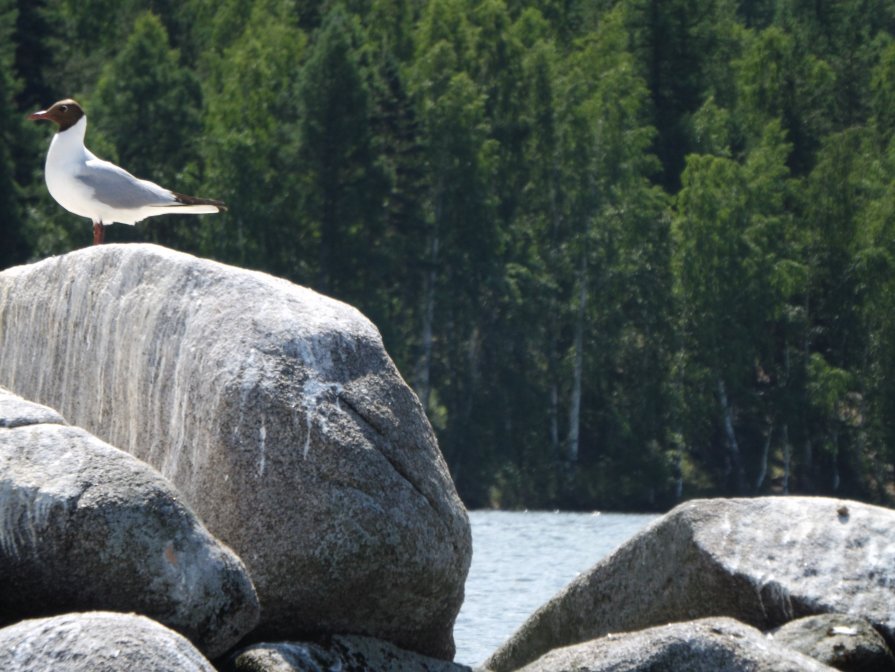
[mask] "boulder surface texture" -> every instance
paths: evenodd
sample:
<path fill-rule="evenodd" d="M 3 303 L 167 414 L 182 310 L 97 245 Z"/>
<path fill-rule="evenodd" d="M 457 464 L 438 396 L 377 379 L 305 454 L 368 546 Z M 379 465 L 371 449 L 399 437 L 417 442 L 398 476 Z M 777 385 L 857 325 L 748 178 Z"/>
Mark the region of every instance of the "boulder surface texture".
<path fill-rule="evenodd" d="M 860 617 L 837 614 L 822 614 L 797 619 L 784 625 L 773 634 L 775 641 L 789 648 L 800 652 L 844 672 L 895 672 L 895 659 L 883 638 L 868 621 Z"/>
<path fill-rule="evenodd" d="M 13 428 L 27 425 L 44 424 L 67 424 L 62 416 L 54 409 L 28 401 L 0 387 L 0 428 Z"/>
<path fill-rule="evenodd" d="M 212 533 L 233 548 L 247 564 L 263 608 L 258 638 L 278 639 L 322 632 L 348 632 L 378 637 L 428 655 L 450 659 L 454 652 L 452 625 L 461 604 L 471 553 L 469 523 L 422 407 L 386 353 L 377 329 L 355 309 L 288 282 L 149 245 L 111 245 L 94 247 L 0 272 L 0 385 L 57 409 L 69 420 L 156 467 L 178 487 Z"/>
<path fill-rule="evenodd" d="M 0 669 L 7 672 L 215 672 L 211 664 L 181 635 L 148 618 L 132 614 L 101 612 L 67 614 L 48 618 L 26 620 L 0 630 Z"/>
<path fill-rule="evenodd" d="M 406 651 L 380 640 L 361 636 L 332 636 L 324 643 L 302 642 L 258 643 L 234 654 L 223 668 L 224 672 L 321 672 L 333 670 L 344 672 L 471 672 L 471 668 Z"/>
<path fill-rule="evenodd" d="M 247 572 L 238 558 L 209 534 L 173 487 L 155 469 L 124 452 L 109 446 L 80 428 L 66 426 L 56 413 L 56 424 L 47 422 L 50 409 L 29 403 L 0 388 L 0 414 L 15 408 L 16 427 L 0 427 L 0 627 L 29 617 L 98 609 L 146 614 L 187 636 L 211 658 L 224 653 L 255 627 L 259 617 L 259 604 Z M 25 425 L 29 418 L 39 422 Z"/>
<path fill-rule="evenodd" d="M 592 639 L 613 632 L 623 632 L 710 616 L 729 616 L 765 631 L 806 615 L 834 612 L 863 615 L 892 643 L 895 636 L 895 510 L 825 498 L 771 498 L 695 500 L 676 507 L 575 580 L 532 615 L 485 663 L 485 667 L 500 672 L 517 669 L 552 649 Z"/>
<path fill-rule="evenodd" d="M 523 668 L 520 672 L 681 672 L 832 672 L 834 668 L 828 667 L 809 657 L 788 649 L 769 640 L 760 631 L 729 618 L 716 618 L 671 624 L 624 634 L 607 636 L 585 643 L 554 650 Z"/>

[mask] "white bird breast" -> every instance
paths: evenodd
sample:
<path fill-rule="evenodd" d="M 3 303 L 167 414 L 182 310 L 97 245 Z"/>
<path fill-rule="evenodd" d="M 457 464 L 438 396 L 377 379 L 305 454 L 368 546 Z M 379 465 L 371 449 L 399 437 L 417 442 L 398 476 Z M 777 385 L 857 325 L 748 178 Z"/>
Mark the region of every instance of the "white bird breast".
<path fill-rule="evenodd" d="M 178 206 L 172 192 L 145 180 L 139 180 L 122 169 L 93 155 L 84 145 L 83 140 L 86 129 L 86 117 L 82 117 L 73 127 L 54 136 L 47 157 L 45 172 L 47 187 L 54 199 L 67 210 L 77 215 L 89 218 L 94 222 L 109 224 L 118 222 L 132 225 L 150 216 L 165 214 L 171 206 Z"/>

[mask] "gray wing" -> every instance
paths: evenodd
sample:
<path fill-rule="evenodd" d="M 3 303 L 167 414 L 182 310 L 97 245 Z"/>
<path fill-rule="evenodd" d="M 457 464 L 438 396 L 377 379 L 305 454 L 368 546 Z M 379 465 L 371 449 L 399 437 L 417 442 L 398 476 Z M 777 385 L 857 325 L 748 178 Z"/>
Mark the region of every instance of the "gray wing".
<path fill-rule="evenodd" d="M 146 180 L 140 180 L 121 168 L 104 160 L 94 158 L 86 162 L 84 171 L 75 177 L 92 191 L 94 198 L 110 207 L 125 210 L 138 209 L 144 207 L 169 205 L 177 201 L 170 191 Z"/>

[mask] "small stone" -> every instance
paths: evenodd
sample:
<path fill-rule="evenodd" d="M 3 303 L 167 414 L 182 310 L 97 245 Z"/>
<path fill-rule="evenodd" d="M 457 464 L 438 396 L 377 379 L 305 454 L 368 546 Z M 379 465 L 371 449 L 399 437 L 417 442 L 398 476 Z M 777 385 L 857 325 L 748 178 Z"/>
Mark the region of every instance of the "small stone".
<path fill-rule="evenodd" d="M 825 664 L 847 672 L 863 672 L 895 670 L 895 660 L 885 640 L 869 621 L 860 617 L 835 613 L 816 615 L 794 620 L 774 631 L 773 636 L 776 642 L 816 659 Z"/>

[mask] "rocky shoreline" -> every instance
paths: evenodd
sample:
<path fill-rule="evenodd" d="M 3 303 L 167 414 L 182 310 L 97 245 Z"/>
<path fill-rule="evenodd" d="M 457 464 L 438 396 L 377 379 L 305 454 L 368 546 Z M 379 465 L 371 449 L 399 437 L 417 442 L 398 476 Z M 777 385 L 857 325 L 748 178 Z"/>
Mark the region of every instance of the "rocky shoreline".
<path fill-rule="evenodd" d="M 225 670 L 239 672 L 342 670 L 457 672 L 452 633 L 471 556 L 470 525 L 422 408 L 391 362 L 375 327 L 353 308 L 283 281 L 146 244 L 90 248 L 0 273 L 0 670 Z M 570 584 L 540 609 L 484 665 L 493 672 L 583 670 L 895 670 L 895 511 L 842 500 L 795 497 L 693 501 L 675 508 Z"/>
<path fill-rule="evenodd" d="M 497 672 L 573 669 L 578 670 L 801 670 L 817 669 L 815 659 L 801 660 L 788 654 L 795 650 L 842 669 L 895 670 L 891 650 L 895 635 L 895 511 L 850 501 L 807 497 L 768 497 L 764 498 L 695 500 L 676 507 L 580 576 L 539 609 L 484 663 L 487 669 Z M 843 665 L 842 659 L 872 659 L 870 667 Z M 694 660 L 682 664 L 681 650 Z M 805 618 L 823 614 L 830 620 Z"/>

